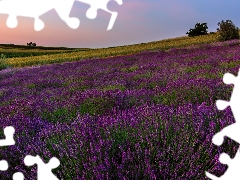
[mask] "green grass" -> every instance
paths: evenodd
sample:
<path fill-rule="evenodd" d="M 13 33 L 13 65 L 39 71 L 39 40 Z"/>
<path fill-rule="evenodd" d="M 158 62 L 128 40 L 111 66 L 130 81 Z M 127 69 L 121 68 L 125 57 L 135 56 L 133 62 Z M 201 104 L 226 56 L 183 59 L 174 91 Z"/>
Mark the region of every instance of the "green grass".
<path fill-rule="evenodd" d="M 74 118 L 76 117 L 76 111 L 72 110 L 71 111 L 63 107 L 60 107 L 54 110 L 55 111 L 50 112 L 47 110 L 43 111 L 40 116 L 45 120 L 47 120 L 47 121 L 55 123 L 60 122 L 69 122 Z"/>
<path fill-rule="evenodd" d="M 220 66 L 223 68 L 234 68 L 240 65 L 240 60 L 236 60 L 238 61 L 234 61 L 224 62 L 220 63 Z"/>
<path fill-rule="evenodd" d="M 82 102 L 78 110 L 80 114 L 98 115 L 106 113 L 107 111 L 112 109 L 114 106 L 114 101 L 113 99 L 105 98 L 105 99 L 98 97 L 94 98 L 90 98 L 83 101 L 85 102 Z"/>
<path fill-rule="evenodd" d="M 215 34 L 210 34 L 202 36 L 195 37 L 191 37 L 185 36 L 152 42 L 130 45 L 102 48 L 91 49 L 89 48 L 73 48 L 51 47 L 29 47 L 21 45 L 17 46 L 9 46 L 8 49 L 0 48 L 0 53 L 11 53 L 7 56 L 9 56 L 8 65 L 11 65 L 13 67 L 22 67 L 27 66 L 47 64 L 69 62 L 74 61 L 78 61 L 83 59 L 87 59 L 104 58 L 114 56 L 120 56 L 139 53 L 145 51 L 164 51 L 168 50 L 172 48 L 177 48 L 186 47 L 190 45 L 205 44 L 213 42 L 217 42 L 217 33 Z M 128 69 L 122 69 L 131 72 L 139 69 L 135 66 Z M 127 60 L 135 62 L 138 60 L 134 58 L 130 58 Z M 197 57 L 199 60 L 206 57 Z"/>
<path fill-rule="evenodd" d="M 124 72 L 130 72 L 128 73 L 136 71 L 136 70 L 140 68 L 136 65 L 135 65 L 133 66 L 132 66 L 128 68 L 122 68 L 121 71 Z"/>
<path fill-rule="evenodd" d="M 138 141 L 142 150 L 149 146 L 149 141 L 145 139 L 140 143 L 140 138 L 135 138 L 134 134 L 140 134 L 145 138 L 149 136 L 149 132 L 157 131 L 159 134 L 159 139 L 156 139 L 160 145 L 153 144 L 155 140 L 152 139 L 150 143 L 154 146 L 151 150 L 150 155 L 151 165 L 156 158 L 159 148 L 171 149 L 174 152 L 178 152 L 184 154 L 190 154 L 193 147 L 197 149 L 193 152 L 199 152 L 199 159 L 196 163 L 200 165 L 205 164 L 205 168 L 209 169 L 213 168 L 206 163 L 212 158 L 209 154 L 207 148 L 202 145 L 196 146 L 195 143 L 199 138 L 199 134 L 196 133 L 191 124 L 185 124 L 181 129 L 176 129 L 177 125 L 185 120 L 185 117 L 174 115 L 172 117 L 172 124 L 176 124 L 176 127 L 163 120 L 159 114 L 154 117 L 144 117 L 141 125 L 135 128 L 121 127 L 120 126 L 110 128 L 110 134 L 107 134 L 104 129 L 100 129 L 101 135 L 100 139 L 107 140 L 112 140 L 113 143 L 109 151 L 112 158 L 116 157 L 119 150 L 120 145 L 124 146 L 128 143 L 134 146 Z M 70 110 L 63 107 L 59 107 L 50 112 L 47 110 L 43 112 L 40 116 L 44 119 L 54 123 L 61 122 L 69 122 L 76 117 L 77 111 L 82 115 L 88 114 L 92 116 L 101 115 L 107 112 L 110 112 L 115 105 L 115 99 L 97 97 L 87 99 L 80 103 L 79 107 Z M 159 94 L 149 98 L 156 104 L 162 104 L 169 105 L 180 104 L 186 102 L 190 102 L 194 104 L 196 102 L 206 102 L 209 98 L 210 90 L 203 87 L 182 87 L 177 89 L 173 89 L 165 94 Z M 65 179 L 71 179 L 72 177 L 76 177 L 76 168 L 79 168 L 80 172 L 83 168 L 82 163 L 89 154 L 87 150 L 90 148 L 90 142 L 86 141 L 83 144 L 84 148 L 78 147 L 79 153 L 76 159 L 70 158 L 66 155 L 61 156 L 61 164 Z M 75 132 L 72 130 L 48 137 L 46 141 L 46 144 L 51 156 L 58 156 L 65 151 L 69 150 L 68 143 Z M 67 81 L 61 84 L 57 82 L 50 83 L 28 84 L 25 86 L 30 89 L 42 89 L 50 87 L 54 87 L 69 86 L 70 91 L 83 91 L 90 88 L 86 86 L 74 86 L 75 84 L 84 82 L 84 78 L 77 81 Z M 180 69 L 179 71 L 185 73 L 194 73 L 202 69 L 210 70 L 212 66 L 207 64 L 202 66 L 193 66 Z M 134 97 L 127 97 L 121 101 L 120 109 L 133 107 L 139 100 Z M 177 164 L 182 161 L 184 157 L 182 156 L 178 159 L 174 159 L 174 154 L 167 152 L 163 152 L 164 161 L 172 162 L 172 164 Z M 168 80 L 164 80 L 160 82 L 152 82 L 144 84 L 140 84 L 139 88 L 144 87 L 148 89 L 153 89 L 157 86 L 166 86 Z M 124 85 L 108 85 L 99 88 L 103 91 L 119 89 L 123 91 L 127 89 Z M 211 73 L 200 74 L 196 77 L 213 78 L 222 78 L 223 72 L 221 71 L 215 74 Z M 149 71 L 142 74 L 134 76 L 133 79 L 137 80 L 141 78 L 150 78 L 155 76 Z M 133 65 L 127 68 L 122 68 L 121 71 L 130 73 L 139 70 L 139 66 Z M 220 66 L 229 68 L 233 68 L 240 64 L 240 62 L 235 62 L 220 63 Z M 180 174 L 185 172 L 191 167 L 189 159 L 186 159 L 183 164 Z M 146 128 L 145 124 L 153 120 L 158 122 L 158 129 L 150 125 Z M 136 163 L 142 164 L 143 160 L 140 158 L 129 163 L 129 169 Z M 216 98 L 223 93 L 223 89 L 219 88 L 216 94 Z M 191 60 L 200 60 L 207 57 L 201 56 Z M 164 132 L 165 138 L 160 140 L 160 133 Z M 57 149 L 52 145 L 58 145 L 61 144 L 61 149 Z M 215 132 L 220 131 L 220 126 L 216 125 Z M 187 142 L 179 146 L 175 142 Z M 90 179 L 92 173 L 90 169 L 88 175 Z M 135 58 L 129 58 L 128 61 L 135 61 Z M 174 167 L 163 167 L 160 168 L 174 169 Z M 57 100 L 55 98 L 48 99 L 51 101 Z M 47 162 L 48 157 L 42 156 Z M 179 66 L 176 62 L 173 66 Z M 4 93 L 0 92 L 0 98 Z M 161 147 L 163 143 L 167 147 Z M 111 170 L 116 173 L 116 169 Z M 215 119 L 206 119 L 212 121 Z M 16 85 L 21 84 L 19 81 Z M 172 42 L 167 40 L 164 42 Z M 182 96 L 182 99 L 177 98 Z M 105 149 L 101 149 L 103 152 Z M 38 63 L 37 61 L 33 63 Z M 26 134 L 21 135 L 26 136 Z"/>
<path fill-rule="evenodd" d="M 126 90 L 125 86 L 121 85 L 107 85 L 109 86 L 105 86 L 101 88 L 98 89 L 101 90 L 105 92 L 106 91 L 120 89 L 122 91 Z"/>
<path fill-rule="evenodd" d="M 2 54 L 1 53 L 0 60 L 0 70 L 5 69 L 9 67 L 11 66 L 7 63 L 7 60 L 6 55 Z"/>

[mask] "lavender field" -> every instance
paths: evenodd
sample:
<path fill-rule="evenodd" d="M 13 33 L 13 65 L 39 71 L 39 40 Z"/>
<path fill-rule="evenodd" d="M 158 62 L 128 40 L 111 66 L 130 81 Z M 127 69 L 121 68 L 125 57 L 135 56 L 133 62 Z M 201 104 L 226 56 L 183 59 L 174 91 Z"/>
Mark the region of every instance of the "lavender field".
<path fill-rule="evenodd" d="M 218 110 L 215 104 L 217 99 L 229 100 L 233 87 L 223 83 L 222 79 L 224 74 L 228 72 L 237 75 L 240 63 L 240 40 L 223 42 L 162 51 L 143 52 L 135 55 L 121 56 L 102 59 L 87 59 L 79 62 L 45 65 L 35 67 L 10 69 L 0 71 L 0 127 L 1 131 L 0 138 L 4 139 L 3 128 L 12 125 L 15 129 L 15 136 L 16 146 L 1 147 L 0 159 L 7 159 L 9 164 L 9 170 L 0 173 L 0 179 L 12 179 L 12 173 L 21 172 L 25 175 L 25 179 L 36 179 L 37 166 L 29 167 L 25 166 L 23 160 L 26 155 L 40 155 L 46 164 L 54 156 L 60 160 L 61 165 L 52 172 L 60 179 L 68 180 L 93 179 L 118 179 L 125 180 L 155 179 L 184 180 L 197 179 L 202 180 L 206 179 L 205 170 L 220 177 L 228 167 L 219 162 L 218 158 L 222 151 L 234 157 L 239 145 L 230 139 L 226 139 L 221 147 L 215 146 L 212 142 L 213 135 L 225 127 L 235 122 L 230 107 L 223 111 Z"/>

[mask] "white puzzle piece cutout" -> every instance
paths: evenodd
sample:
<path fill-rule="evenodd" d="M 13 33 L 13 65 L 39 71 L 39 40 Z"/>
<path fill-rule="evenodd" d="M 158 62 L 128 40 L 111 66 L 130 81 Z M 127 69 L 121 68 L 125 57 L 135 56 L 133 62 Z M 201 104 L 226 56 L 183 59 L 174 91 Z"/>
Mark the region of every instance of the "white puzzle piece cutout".
<path fill-rule="evenodd" d="M 229 102 L 222 100 L 218 100 L 216 101 L 216 105 L 219 110 L 223 110 L 229 106 L 230 106 L 234 117 L 236 122 L 226 127 L 219 132 L 214 135 L 212 139 L 213 143 L 218 146 L 222 145 L 224 141 L 224 137 L 226 136 L 230 138 L 240 144 L 240 109 L 239 111 L 240 105 L 240 70 L 239 68 L 238 76 L 236 78 L 233 74 L 227 73 L 225 74 L 223 78 L 223 82 L 226 84 L 234 84 L 234 88 Z M 207 172 L 205 172 L 207 177 L 212 179 L 213 180 L 227 180 L 231 179 L 232 180 L 236 180 L 240 179 L 240 146 L 239 148 L 233 160 L 225 153 L 221 154 L 219 159 L 222 164 L 227 164 L 228 168 L 224 175 L 220 176 L 222 177 L 217 177 Z"/>
<path fill-rule="evenodd" d="M 47 180 L 45 179 L 54 180 L 58 180 L 58 178 L 50 171 L 53 169 L 59 166 L 60 165 L 60 161 L 55 157 L 51 158 L 49 162 L 50 163 L 45 164 L 42 160 L 38 155 L 36 157 L 29 155 L 27 155 L 24 159 L 24 161 L 25 165 L 30 166 L 37 164 L 38 166 L 38 173 L 37 171 L 38 180 Z M 5 139 L 1 140 L 0 141 L 0 146 L 8 146 L 15 145 L 15 141 L 14 141 L 13 137 L 15 130 L 12 126 L 7 126 L 9 127 L 5 127 L 4 130 Z M 0 160 L 0 171 L 6 171 L 8 168 L 8 162 L 5 160 Z M 24 176 L 23 173 L 19 172 L 17 172 L 13 174 L 13 180 L 24 180 Z"/>
<path fill-rule="evenodd" d="M 34 18 L 34 30 L 38 31 L 42 30 L 45 26 L 43 21 L 39 19 L 40 16 L 53 9 L 57 12 L 60 18 L 65 21 L 68 26 L 73 29 L 77 29 L 80 24 L 80 19 L 73 17 L 69 17 L 72 8 L 75 0 L 0 0 L 0 14 L 8 14 L 9 16 L 6 23 L 9 28 L 16 28 L 18 24 L 17 16 L 22 16 L 27 17 Z M 93 19 L 97 16 L 97 9 L 101 9 L 110 13 L 111 17 L 108 27 L 107 31 L 108 30 L 112 29 L 114 23 L 117 17 L 118 12 L 113 12 L 107 9 L 107 5 L 110 0 L 77 0 L 77 1 L 85 3 L 91 6 L 87 12 L 86 15 L 88 18 Z M 122 0 L 115 0 L 119 5 L 123 4 Z"/>
<path fill-rule="evenodd" d="M 34 28 L 36 31 L 40 31 L 44 28 L 44 24 L 42 20 L 39 19 L 39 15 L 40 16 L 54 8 L 62 20 L 66 22 L 66 23 L 70 28 L 74 29 L 78 28 L 80 22 L 77 18 L 69 17 L 70 12 L 72 8 L 74 1 L 72 0 L 19 0 L 1 0 L 0 3 L 0 13 L 5 14 L 9 14 L 9 16 L 6 23 L 9 28 L 13 28 L 17 27 L 18 23 L 17 16 L 21 16 L 34 18 Z"/>
<path fill-rule="evenodd" d="M 207 177 L 212 179 L 213 180 L 239 180 L 240 178 L 240 173 L 239 169 L 240 165 L 240 150 L 239 148 L 234 158 L 232 159 L 231 160 L 230 156 L 225 153 L 222 153 L 219 158 L 220 162 L 223 164 L 229 165 L 228 166 L 228 168 L 224 175 L 223 175 L 220 177 L 215 176 L 210 173 L 206 172 L 206 175 Z"/>
<path fill-rule="evenodd" d="M 24 180 L 24 175 L 20 172 L 16 172 L 15 174 L 14 172 L 13 179 L 14 180 Z"/>
<path fill-rule="evenodd" d="M 45 164 L 42 160 L 38 155 L 34 157 L 35 156 L 28 155 L 24 158 L 24 162 L 26 166 L 34 166 L 32 165 L 37 164 L 38 166 L 38 171 L 37 176 L 38 180 L 58 180 L 58 178 L 53 174 L 51 170 L 58 167 L 60 165 L 60 161 L 55 157 L 51 158 L 49 162 L 50 163 Z"/>
<path fill-rule="evenodd" d="M 4 131 L 5 139 L 0 140 L 0 146 L 10 146 L 15 144 L 15 142 L 13 138 L 13 137 L 15 130 L 12 126 L 8 126 L 4 128 Z M 8 168 L 8 162 L 5 160 L 1 160 L 0 163 L 0 171 L 6 171 Z"/>
<path fill-rule="evenodd" d="M 0 163 L 0 171 L 6 171 L 8 168 L 8 164 L 6 160 L 1 160 Z"/>
<path fill-rule="evenodd" d="M 5 139 L 0 140 L 0 146 L 6 146 L 15 145 L 15 141 L 14 141 L 13 137 L 15 130 L 12 126 L 7 126 L 9 127 L 5 127 L 4 130 Z"/>
<path fill-rule="evenodd" d="M 110 0 L 77 0 L 77 1 L 85 3 L 90 5 L 92 7 L 90 8 L 89 8 L 86 14 L 86 16 L 90 19 L 94 19 L 96 18 L 98 9 L 101 9 L 111 14 L 111 18 L 109 22 L 109 24 L 107 30 L 113 29 L 112 28 L 113 26 L 118 14 L 117 12 L 113 12 L 109 10 L 108 11 L 107 5 Z M 119 4 L 117 5 L 121 5 L 123 4 L 122 0 L 114 0 Z"/>

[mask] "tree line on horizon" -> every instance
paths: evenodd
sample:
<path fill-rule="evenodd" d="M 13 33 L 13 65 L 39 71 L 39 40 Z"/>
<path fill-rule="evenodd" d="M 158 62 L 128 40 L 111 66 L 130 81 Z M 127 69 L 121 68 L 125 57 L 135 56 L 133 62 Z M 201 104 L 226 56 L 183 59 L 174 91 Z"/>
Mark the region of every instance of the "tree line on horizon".
<path fill-rule="evenodd" d="M 239 28 L 235 26 L 231 20 L 226 20 L 226 22 L 222 20 L 222 21 L 218 23 L 218 26 L 221 28 L 217 28 L 218 37 L 216 38 L 220 41 L 225 41 L 234 39 L 238 39 L 240 38 L 239 33 Z M 190 29 L 186 34 L 188 34 L 189 37 L 193 37 L 202 35 L 206 35 L 208 34 L 207 30 L 208 28 L 207 23 L 196 23 L 195 27 L 194 29 Z M 214 34 L 214 32 L 210 32 L 210 34 Z"/>
<path fill-rule="evenodd" d="M 29 42 L 31 43 L 27 43 L 27 46 L 33 47 L 31 46 L 35 47 L 36 45 L 36 43 L 35 43 Z"/>

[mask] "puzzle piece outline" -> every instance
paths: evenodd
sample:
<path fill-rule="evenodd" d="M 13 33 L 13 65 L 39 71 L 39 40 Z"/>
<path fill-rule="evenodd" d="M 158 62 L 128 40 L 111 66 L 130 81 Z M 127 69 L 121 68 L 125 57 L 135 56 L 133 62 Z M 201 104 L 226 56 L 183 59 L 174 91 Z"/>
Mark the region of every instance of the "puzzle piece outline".
<path fill-rule="evenodd" d="M 240 104 L 239 97 L 240 99 L 240 68 L 237 76 L 232 75 L 234 74 L 229 73 L 225 73 L 223 77 L 223 82 L 226 84 L 233 84 L 234 86 L 230 101 L 218 100 L 216 101 L 216 105 L 219 110 L 223 110 L 229 106 L 231 108 L 233 115 L 235 119 L 235 123 L 223 128 L 220 132 L 217 133 L 213 136 L 212 141 L 215 145 L 220 146 L 223 144 L 224 138 L 225 136 L 230 138 L 239 143 L 240 144 L 240 137 L 238 133 L 240 129 L 240 113 L 238 110 L 238 108 Z M 227 170 L 221 177 L 217 177 L 206 171 L 205 173 L 207 177 L 212 179 L 213 180 L 222 179 L 220 180 L 236 179 L 240 179 L 240 173 L 239 169 L 240 161 L 240 146 L 234 158 L 232 160 L 226 153 L 222 153 L 219 158 L 220 162 L 223 164 L 229 165 Z"/>
<path fill-rule="evenodd" d="M 0 163 L 0 171 L 6 171 L 8 168 L 8 162 L 5 160 L 1 160 Z"/>
<path fill-rule="evenodd" d="M 52 169 L 53 169 L 57 168 L 60 164 L 60 162 L 56 157 L 52 157 L 49 161 L 48 163 L 44 163 L 42 159 L 41 159 L 39 155 L 34 156 L 30 155 L 28 155 L 24 158 L 24 162 L 26 166 L 34 166 L 32 165 L 37 164 L 38 169 L 37 174 L 37 179 L 40 180 L 50 179 L 53 180 L 60 180 L 52 173 Z"/>
<path fill-rule="evenodd" d="M 228 168 L 224 174 L 220 177 L 218 177 L 206 171 L 205 173 L 207 177 L 212 179 L 213 180 L 229 180 L 229 179 L 233 180 L 237 179 L 236 180 L 240 179 L 240 173 L 239 169 L 240 161 L 240 146 L 235 155 L 234 158 L 230 158 L 230 156 L 229 155 L 225 153 L 221 153 L 219 159 L 219 161 L 223 164 L 228 165 Z"/>
<path fill-rule="evenodd" d="M 32 166 L 35 164 L 37 164 L 38 168 L 37 176 L 38 176 L 37 180 L 46 180 L 44 179 L 58 180 L 58 178 L 52 173 L 52 169 L 56 168 L 60 165 L 60 161 L 55 157 L 52 157 L 49 161 L 48 163 L 44 163 L 40 157 L 39 155 L 35 156 L 28 155 L 24 158 L 24 162 L 26 166 Z M 15 145 L 15 142 L 13 136 L 15 132 L 15 131 L 14 127 L 10 126 L 8 126 L 4 128 L 4 132 L 5 138 L 6 139 L 0 140 L 0 146 L 8 146 Z M 5 160 L 0 160 L 0 171 L 6 171 L 8 168 L 8 162 Z M 17 172 L 13 174 L 13 180 L 22 180 L 24 179 L 24 175 L 20 172 Z"/>
<path fill-rule="evenodd" d="M 15 145 L 15 142 L 13 136 L 15 132 L 15 130 L 12 126 L 8 126 L 4 128 L 4 131 L 5 139 L 1 139 L 0 142 L 0 146 L 8 146 Z"/>
<path fill-rule="evenodd" d="M 71 11 L 75 0 L 20 0 L 22 1 L 16 0 L 0 0 L 0 14 L 7 14 L 9 15 L 7 19 L 6 24 L 9 28 L 16 28 L 18 24 L 17 16 L 20 16 L 34 18 L 34 29 L 37 31 L 41 31 L 45 26 L 44 22 L 39 18 L 42 15 L 53 9 L 57 12 L 58 16 L 72 29 L 77 29 L 80 24 L 80 20 L 75 17 L 69 17 Z M 98 9 L 101 9 L 111 14 L 111 17 L 108 26 L 107 31 L 112 29 L 118 15 L 117 12 L 110 11 L 107 7 L 107 5 L 110 0 L 76 0 L 77 2 L 81 2 L 92 6 L 87 10 L 86 15 L 89 19 L 96 19 Z M 122 0 L 112 0 L 117 2 L 117 4 L 121 5 L 123 4 Z"/>
<path fill-rule="evenodd" d="M 0 146 L 8 146 L 15 145 L 15 142 L 13 136 L 15 132 L 15 131 L 14 127 L 10 126 L 8 126 L 4 128 L 4 133 L 5 139 L 1 139 L 0 142 Z M 0 171 L 7 171 L 8 169 L 8 162 L 5 160 L 0 160 Z"/>
<path fill-rule="evenodd" d="M 87 4 L 89 4 L 91 7 L 87 10 L 86 15 L 89 19 L 94 19 L 96 18 L 98 9 L 101 9 L 111 14 L 111 16 L 108 26 L 107 30 L 113 29 L 111 28 L 113 27 L 115 20 L 116 22 L 116 19 L 118 15 L 118 14 L 119 13 L 108 10 L 107 5 L 109 1 L 110 3 L 110 0 L 98 0 L 97 2 L 94 0 L 77 0 L 75 1 L 81 2 Z M 118 5 L 122 5 L 123 3 L 123 1 L 121 0 L 113 0 L 116 1 Z"/>

